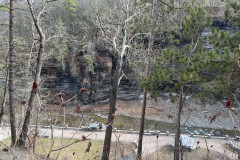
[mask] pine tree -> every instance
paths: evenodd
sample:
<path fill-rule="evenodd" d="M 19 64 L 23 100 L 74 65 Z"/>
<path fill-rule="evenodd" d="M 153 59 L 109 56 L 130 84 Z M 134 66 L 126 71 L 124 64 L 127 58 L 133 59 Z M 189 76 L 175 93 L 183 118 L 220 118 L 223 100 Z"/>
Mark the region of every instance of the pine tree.
<path fill-rule="evenodd" d="M 199 83 L 203 81 L 201 75 L 204 71 L 205 65 L 204 66 L 205 58 L 205 53 L 201 46 L 202 46 L 202 42 L 201 35 L 205 27 L 211 25 L 211 18 L 206 16 L 205 10 L 201 7 L 195 9 L 190 6 L 188 8 L 190 16 L 186 17 L 182 23 L 182 32 L 180 33 L 181 41 L 188 42 L 184 47 L 176 47 L 175 44 L 163 50 L 161 56 L 157 58 L 151 74 L 149 77 L 144 79 L 143 84 L 148 90 L 152 90 L 152 97 L 156 96 L 160 88 L 165 88 L 165 92 L 178 91 L 179 93 L 178 105 L 178 109 L 175 140 L 174 157 L 175 160 L 179 160 L 180 156 L 180 135 L 181 133 L 180 128 L 181 114 L 184 103 L 186 96 L 189 92 L 192 85 Z M 170 88 L 171 85 L 174 85 L 174 87 Z"/>
<path fill-rule="evenodd" d="M 175 91 L 179 92 L 177 123 L 177 128 L 175 140 L 174 159 L 177 160 L 180 158 L 180 129 L 181 113 L 184 103 L 187 94 L 195 94 L 190 92 L 191 90 L 191 86 L 195 85 L 203 89 L 202 92 L 194 93 L 198 95 L 202 94 L 206 100 L 213 100 L 211 99 L 219 100 L 225 98 L 229 98 L 237 100 L 236 95 L 238 91 L 239 71 L 239 63 L 240 59 L 239 48 L 240 41 L 239 37 L 240 31 L 236 31 L 233 33 L 220 30 L 216 28 L 212 28 L 212 34 L 207 38 L 208 42 L 215 48 L 212 50 L 206 50 L 203 46 L 203 39 L 201 37 L 204 27 L 211 25 L 211 19 L 206 16 L 206 12 L 200 6 L 197 10 L 190 8 L 190 17 L 186 17 L 182 25 L 181 41 L 188 43 L 183 47 L 172 46 L 164 49 L 161 56 L 157 58 L 152 73 L 149 78 L 144 78 L 143 85 L 152 91 L 152 96 L 156 97 L 158 92 L 163 88 L 165 92 L 170 92 Z M 226 11 L 226 16 L 231 24 L 233 19 L 238 19 L 237 12 L 240 8 L 236 7 L 237 2 L 232 3 L 232 5 L 234 12 Z M 238 22 L 234 21 L 233 26 L 236 26 Z"/>

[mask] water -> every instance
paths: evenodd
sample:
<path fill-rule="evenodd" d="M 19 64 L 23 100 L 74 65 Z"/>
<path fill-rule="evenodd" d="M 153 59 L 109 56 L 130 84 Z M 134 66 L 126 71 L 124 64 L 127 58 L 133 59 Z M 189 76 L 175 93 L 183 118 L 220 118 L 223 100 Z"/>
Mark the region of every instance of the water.
<path fill-rule="evenodd" d="M 212 31 L 212 27 L 205 27 L 203 32 L 201 36 L 202 39 L 205 39 L 205 43 L 203 45 L 204 48 L 208 50 L 213 50 L 214 48 L 214 46 L 210 44 L 207 38 L 209 36 L 212 34 L 211 29 Z"/>
<path fill-rule="evenodd" d="M 183 134 L 189 134 L 193 133 L 196 135 L 206 135 L 210 134 L 212 136 L 223 136 L 228 135 L 234 137 L 240 134 L 239 131 L 234 130 L 220 129 L 216 129 L 200 127 L 194 127 L 182 126 L 181 129 Z M 132 129 L 138 131 L 139 129 L 140 122 L 140 118 L 133 117 L 127 116 L 122 116 L 117 116 L 114 120 L 113 127 L 122 130 L 128 130 Z M 175 133 L 176 131 L 176 124 L 172 123 L 165 122 L 153 120 L 145 119 L 145 125 L 144 123 L 145 128 L 143 129 L 148 130 L 153 130 L 157 131 L 158 130 L 162 133 L 166 133 L 166 131 L 169 131 L 171 133 Z M 97 116 L 91 115 L 91 119 L 92 118 L 96 121 L 104 123 L 108 120 L 106 118 L 102 118 Z"/>

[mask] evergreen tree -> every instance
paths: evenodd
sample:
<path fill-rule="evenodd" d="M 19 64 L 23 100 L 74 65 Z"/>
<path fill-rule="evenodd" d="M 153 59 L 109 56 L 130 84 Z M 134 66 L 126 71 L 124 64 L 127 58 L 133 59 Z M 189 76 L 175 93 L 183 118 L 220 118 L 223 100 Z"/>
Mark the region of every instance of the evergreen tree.
<path fill-rule="evenodd" d="M 239 37 L 239 30 L 233 33 L 220 30 L 216 28 L 212 28 L 212 34 L 207 39 L 210 44 L 214 46 L 214 50 L 208 50 L 202 47 L 204 40 L 201 36 L 203 29 L 211 24 L 211 19 L 206 16 L 206 12 L 201 7 L 196 10 L 191 7 L 190 16 L 185 18 L 184 22 L 182 24 L 183 31 L 180 35 L 180 41 L 188 43 L 183 47 L 176 47 L 174 45 L 163 50 L 162 55 L 156 59 L 153 71 L 149 78 L 144 78 L 143 85 L 147 87 L 149 91 L 152 90 L 152 96 L 156 97 L 158 92 L 164 89 L 165 92 L 171 92 L 175 91 L 179 92 L 177 124 L 177 128 L 175 140 L 174 160 L 179 160 L 180 146 L 179 140 L 180 136 L 180 129 L 181 113 L 184 103 L 187 94 L 191 94 L 191 86 L 195 85 L 203 89 L 202 92 L 194 93 L 198 95 L 201 94 L 207 100 L 214 99 L 218 100 L 224 98 L 235 98 L 238 90 L 239 72 L 239 51 L 238 51 L 240 42 Z"/>
<path fill-rule="evenodd" d="M 233 25 L 234 26 L 238 26 L 239 28 L 240 24 L 240 2 L 239 0 L 235 1 L 231 0 L 226 0 L 226 4 L 227 8 L 225 12 L 225 17 L 229 23 Z"/>
<path fill-rule="evenodd" d="M 152 71 L 150 76 L 148 78 L 144 78 L 143 84 L 148 90 L 152 90 L 152 96 L 155 97 L 161 88 L 165 88 L 165 92 L 178 91 L 179 93 L 178 108 L 176 133 L 175 140 L 174 159 L 179 160 L 180 156 L 180 128 L 181 114 L 184 102 L 187 95 L 190 89 L 193 84 L 203 82 L 201 75 L 204 71 L 205 67 L 205 54 L 204 49 L 201 48 L 202 42 L 201 35 L 205 27 L 211 25 L 211 18 L 206 16 L 205 10 L 201 7 L 195 9 L 190 6 L 188 8 L 190 16 L 186 17 L 182 23 L 182 30 L 184 30 L 180 33 L 181 41 L 184 42 L 189 42 L 183 47 L 176 47 L 175 44 L 163 50 L 161 56 L 156 59 L 153 71 Z M 167 86 L 172 86 L 172 84 L 175 86 L 171 88 Z"/>

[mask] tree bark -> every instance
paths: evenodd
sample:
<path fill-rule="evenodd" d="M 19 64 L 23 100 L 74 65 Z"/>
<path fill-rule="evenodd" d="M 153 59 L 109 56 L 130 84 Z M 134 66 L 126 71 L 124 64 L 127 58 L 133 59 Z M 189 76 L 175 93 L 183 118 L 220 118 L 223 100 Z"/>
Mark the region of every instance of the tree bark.
<path fill-rule="evenodd" d="M 150 73 L 150 69 L 152 53 L 152 49 L 154 38 L 155 23 L 156 11 L 157 0 L 153 0 L 152 17 L 152 25 L 151 30 L 149 43 L 148 48 L 148 60 L 146 76 L 148 77 Z M 138 145 L 137 156 L 137 160 L 140 160 L 142 156 L 142 145 L 144 130 L 145 111 L 146 110 L 147 92 L 148 91 L 144 88 L 143 104 L 142 109 L 141 121 L 140 125 L 140 129 Z"/>
<path fill-rule="evenodd" d="M 40 17 L 44 10 L 46 6 L 43 7 L 42 12 L 41 10 L 37 17 L 35 15 L 29 0 L 27 0 L 29 7 L 34 23 L 34 24 L 39 35 L 39 42 L 40 44 L 38 52 L 37 64 L 36 71 L 35 75 L 34 80 L 38 85 L 40 81 L 40 77 L 43 61 L 43 57 L 45 40 L 45 36 L 40 25 Z M 25 146 L 26 138 L 27 138 L 28 128 L 30 124 L 31 115 L 34 104 L 34 100 L 37 93 L 34 92 L 34 88 L 32 88 L 32 89 L 27 109 L 26 114 L 22 128 L 20 135 L 19 141 L 18 142 L 18 146 Z"/>
<path fill-rule="evenodd" d="M 179 160 L 180 158 L 180 136 L 181 132 L 180 127 L 181 118 L 181 114 L 183 106 L 183 93 L 184 85 L 182 85 L 181 88 L 179 98 L 178 109 L 177 118 L 176 133 L 175 138 L 174 153 L 174 160 Z"/>
<path fill-rule="evenodd" d="M 18 141 L 18 146 L 25 146 L 25 142 L 27 137 L 28 129 L 28 127 L 30 123 L 30 121 L 32 110 L 33 109 L 35 96 L 38 93 L 34 93 L 33 88 L 32 89 L 28 105 L 25 118 L 24 121 L 22 129 L 20 136 L 19 143 Z M 40 44 L 40 48 L 39 49 L 37 63 L 36 74 L 34 80 L 38 85 L 40 81 L 40 76 L 42 65 L 42 60 L 43 62 L 42 57 L 44 56 L 42 56 L 44 52 L 44 48 L 43 44 Z"/>
<path fill-rule="evenodd" d="M 111 85 L 110 96 L 109 94 L 110 100 L 110 105 L 108 117 L 108 124 L 106 128 L 104 143 L 102 156 L 102 160 L 108 160 L 109 158 L 110 149 L 111 145 L 112 129 L 113 119 L 114 121 L 113 114 L 115 118 L 116 104 L 116 102 L 118 90 L 118 87 L 120 83 L 120 81 L 122 77 L 120 75 L 122 71 L 123 59 L 123 55 L 124 57 L 127 47 L 127 36 L 128 38 L 127 29 L 127 20 L 126 20 L 122 29 L 122 30 L 124 34 L 122 41 L 121 50 L 120 52 L 116 47 L 116 41 L 117 33 L 113 39 L 113 46 L 117 54 L 112 56 L 114 57 L 113 59 L 113 61 L 116 55 L 117 57 L 117 63 L 115 71 L 113 69 L 112 72 Z M 128 17 L 128 14 L 125 16 Z"/>
<path fill-rule="evenodd" d="M 118 55 L 117 66 L 115 70 L 114 69 L 113 72 L 115 71 L 115 75 L 114 73 L 111 80 L 112 87 L 110 91 L 110 107 L 108 117 L 108 122 L 107 124 L 104 142 L 102 157 L 102 160 L 108 160 L 109 158 L 110 149 L 112 133 L 112 128 L 113 120 L 112 115 L 115 114 L 116 108 L 116 102 L 118 89 L 119 79 L 121 73 L 123 61 L 123 57 L 120 55 Z"/>
<path fill-rule="evenodd" d="M 14 0 L 10 0 L 10 5 L 9 22 L 9 81 L 8 85 L 9 93 L 9 99 L 10 115 L 11 133 L 11 146 L 14 146 L 16 142 L 16 133 L 15 120 L 15 116 L 14 99 L 13 83 L 14 61 L 14 45 L 13 38 L 14 40 L 13 31 L 14 23 L 13 25 L 14 11 Z"/>

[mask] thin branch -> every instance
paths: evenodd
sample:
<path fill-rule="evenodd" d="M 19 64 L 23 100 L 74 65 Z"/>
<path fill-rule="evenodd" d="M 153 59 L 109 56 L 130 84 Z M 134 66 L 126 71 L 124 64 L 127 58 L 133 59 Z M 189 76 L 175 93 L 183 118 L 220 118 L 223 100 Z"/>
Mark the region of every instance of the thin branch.
<path fill-rule="evenodd" d="M 122 74 L 119 78 L 118 82 L 118 86 L 119 86 L 120 82 L 124 75 L 125 76 L 126 76 L 122 70 Z"/>
<path fill-rule="evenodd" d="M 102 22 L 100 18 L 99 13 L 96 14 L 97 18 L 97 19 L 99 23 L 99 27 L 103 35 L 108 41 L 112 42 L 112 41 L 107 35 L 102 25 Z"/>
<path fill-rule="evenodd" d="M 194 44 L 193 39 L 192 37 L 191 48 L 190 55 L 188 63 L 189 66 L 192 62 L 192 58 L 193 54 L 197 47 L 200 37 L 199 36 L 196 42 L 194 48 L 193 46 Z"/>
<path fill-rule="evenodd" d="M 173 7 L 171 6 L 162 0 L 160 0 L 160 2 L 169 7 Z"/>
<path fill-rule="evenodd" d="M 193 49 L 192 48 L 192 52 L 194 52 L 196 50 L 200 37 L 198 37 L 198 38 Z"/>
<path fill-rule="evenodd" d="M 126 23 L 130 20 L 137 15 L 136 13 L 132 15 L 125 20 L 125 24 Z"/>
<path fill-rule="evenodd" d="M 76 95 L 66 101 L 63 101 L 60 106 L 62 106 L 62 105 L 67 103 L 76 97 L 78 96 Z"/>
<path fill-rule="evenodd" d="M 207 159 L 209 159 L 209 150 L 206 138 L 205 137 L 205 142 L 207 150 Z"/>
<path fill-rule="evenodd" d="M 54 145 L 55 142 L 53 138 L 53 116 L 51 113 L 51 123 L 50 128 L 51 126 L 50 130 L 51 128 L 51 146 L 49 151 L 47 155 L 47 158 L 49 158 L 52 151 L 52 149 Z"/>
<path fill-rule="evenodd" d="M 127 21 L 125 21 L 124 25 L 123 29 L 124 27 L 123 32 L 124 35 L 122 43 L 122 47 L 120 55 L 122 58 L 124 56 L 126 48 L 130 47 L 127 45 L 126 46 L 127 40 L 127 35 L 128 37 L 127 32 Z"/>
<path fill-rule="evenodd" d="M 69 144 L 64 146 L 57 149 L 51 150 L 51 152 L 53 152 L 61 150 L 70 146 L 76 143 L 83 141 L 86 141 L 82 139 L 79 140 L 77 140 Z"/>
<path fill-rule="evenodd" d="M 240 129 L 237 125 L 231 112 L 229 108 L 228 110 L 229 114 L 234 125 L 235 128 L 236 126 L 239 131 L 240 131 Z"/>
<path fill-rule="evenodd" d="M 52 36 L 45 40 L 47 41 L 44 42 L 47 42 L 52 39 L 55 38 L 61 38 L 63 36 L 57 35 L 53 36 Z"/>
<path fill-rule="evenodd" d="M 120 30 L 120 26 L 119 25 L 116 33 L 114 37 L 113 38 L 113 46 L 115 50 L 119 53 L 119 49 L 118 51 L 117 46 L 116 40 Z"/>
<path fill-rule="evenodd" d="M 131 42 L 136 36 L 141 35 L 149 35 L 149 33 L 137 33 L 131 37 L 128 43 L 132 43 Z"/>
<path fill-rule="evenodd" d="M 66 145 L 70 142 L 78 131 L 78 129 L 71 137 L 65 144 Z M 84 118 L 84 117 L 82 113 L 82 119 L 78 127 L 79 130 L 82 125 Z"/>

